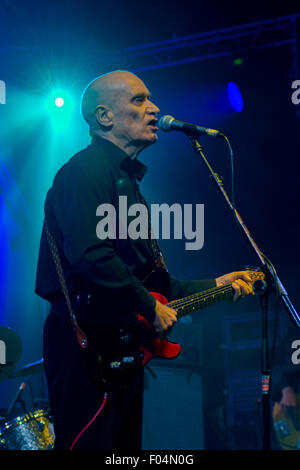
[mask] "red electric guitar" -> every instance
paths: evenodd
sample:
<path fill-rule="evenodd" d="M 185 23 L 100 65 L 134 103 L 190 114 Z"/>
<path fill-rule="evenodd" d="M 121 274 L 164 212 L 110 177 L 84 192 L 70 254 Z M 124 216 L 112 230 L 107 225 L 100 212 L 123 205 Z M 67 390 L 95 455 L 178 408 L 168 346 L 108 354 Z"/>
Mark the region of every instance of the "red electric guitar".
<path fill-rule="evenodd" d="M 231 283 L 220 287 L 215 287 L 183 298 L 179 300 L 168 302 L 165 296 L 155 292 L 150 293 L 161 303 L 168 306 L 177 312 L 177 320 L 187 315 L 223 300 L 230 300 L 234 294 L 234 290 Z M 162 335 L 156 336 L 152 327 L 143 316 L 138 315 L 138 320 L 145 325 L 151 340 L 145 341 L 145 336 L 142 334 L 141 347 L 144 356 L 143 365 L 146 365 L 149 360 L 153 358 L 162 358 L 169 359 L 177 357 L 181 351 L 181 347 L 179 344 L 170 342 L 167 338 L 168 331 Z M 265 275 L 260 271 L 249 271 L 250 274 L 253 281 L 260 279 L 264 279 Z"/>
<path fill-rule="evenodd" d="M 157 334 L 145 317 L 137 314 L 137 324 L 130 328 L 104 328 L 91 333 L 95 340 L 92 349 L 88 347 L 86 351 L 90 350 L 97 353 L 92 356 L 97 359 L 94 363 L 97 379 L 106 385 L 115 382 L 122 383 L 123 373 L 128 374 L 130 369 L 134 369 L 137 364 L 145 366 L 152 358 L 173 359 L 181 353 L 181 346 L 168 340 L 168 335 L 173 327 L 167 330 L 162 334 Z M 155 271 L 149 283 L 144 283 L 152 295 L 161 303 L 168 306 L 177 312 L 177 319 L 223 300 L 230 300 L 235 293 L 231 283 L 220 287 L 216 287 L 190 295 L 181 299 L 169 302 L 164 294 L 151 291 L 158 290 L 165 293 L 169 291 L 165 280 L 170 278 L 166 271 L 161 272 Z M 264 274 L 260 271 L 248 270 L 253 281 L 265 278 Z"/>

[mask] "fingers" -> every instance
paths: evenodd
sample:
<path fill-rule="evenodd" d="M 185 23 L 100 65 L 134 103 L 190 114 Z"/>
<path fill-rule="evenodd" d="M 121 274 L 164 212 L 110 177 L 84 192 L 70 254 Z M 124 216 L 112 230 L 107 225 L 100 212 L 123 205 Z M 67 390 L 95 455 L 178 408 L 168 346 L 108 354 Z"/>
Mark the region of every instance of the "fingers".
<path fill-rule="evenodd" d="M 237 272 L 232 272 L 221 276 L 217 278 L 216 279 L 216 283 L 217 287 L 230 283 L 231 283 L 239 279 L 241 279 L 248 283 L 251 283 L 252 281 L 250 273 L 246 271 L 235 271 Z"/>
<path fill-rule="evenodd" d="M 252 280 L 250 272 L 246 271 L 236 271 L 238 272 L 233 272 L 217 278 L 217 286 L 223 285 L 229 283 L 231 283 L 234 290 L 233 302 L 235 302 L 239 299 L 244 297 L 250 294 L 254 295 L 252 287 L 253 280 Z"/>
<path fill-rule="evenodd" d="M 172 322 L 173 323 L 177 321 L 177 312 L 174 310 L 167 307 L 169 315 L 169 317 Z"/>
<path fill-rule="evenodd" d="M 177 312 L 167 307 L 165 307 L 165 310 L 163 315 L 162 316 L 163 329 L 165 330 L 172 326 L 175 321 L 176 323 L 177 319 Z"/>
<path fill-rule="evenodd" d="M 177 312 L 174 310 L 164 305 L 160 304 L 156 310 L 156 317 L 153 325 L 156 331 L 160 333 L 166 330 L 171 327 L 173 323 L 177 321 Z"/>
<path fill-rule="evenodd" d="M 254 295 L 254 293 L 251 285 L 241 279 L 236 279 L 232 284 L 232 286 L 235 292 L 233 299 L 233 302 L 236 302 L 239 298 L 243 298 L 247 295 L 251 295 L 250 294 Z"/>
<path fill-rule="evenodd" d="M 237 279 L 241 279 L 245 281 L 247 283 L 251 283 L 252 285 L 252 279 L 250 273 L 246 271 L 241 271 L 236 273 L 237 275 Z"/>

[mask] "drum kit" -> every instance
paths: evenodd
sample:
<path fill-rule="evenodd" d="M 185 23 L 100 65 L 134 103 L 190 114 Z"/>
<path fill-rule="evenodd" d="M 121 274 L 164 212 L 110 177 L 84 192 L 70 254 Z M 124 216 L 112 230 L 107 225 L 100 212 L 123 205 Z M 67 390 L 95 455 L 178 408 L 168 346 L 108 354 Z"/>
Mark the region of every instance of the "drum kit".
<path fill-rule="evenodd" d="M 0 417 L 0 450 L 52 450 L 54 445 L 54 431 L 49 406 L 42 409 L 32 409 L 22 415 L 12 418 L 16 403 L 20 401 L 24 403 L 21 399 L 22 393 L 26 386 L 26 381 L 20 385 L 15 396 L 7 410 L 4 417 Z M 18 335 L 11 329 L 0 325 L 0 383 L 4 380 L 26 377 L 43 372 L 43 359 L 33 363 L 29 364 L 18 370 L 14 370 L 20 358 L 22 350 L 22 344 Z"/>

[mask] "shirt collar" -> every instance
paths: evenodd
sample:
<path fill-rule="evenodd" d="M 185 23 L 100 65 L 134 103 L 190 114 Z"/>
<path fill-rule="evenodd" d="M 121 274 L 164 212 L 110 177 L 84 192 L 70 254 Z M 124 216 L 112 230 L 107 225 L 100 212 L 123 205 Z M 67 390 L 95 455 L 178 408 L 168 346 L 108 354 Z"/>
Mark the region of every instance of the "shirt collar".
<path fill-rule="evenodd" d="M 126 171 L 131 178 L 135 178 L 141 181 L 147 171 L 147 166 L 145 165 L 136 158 L 132 159 L 120 148 L 116 145 L 110 141 L 102 138 L 98 136 L 94 136 L 92 141 L 91 146 L 100 146 L 105 149 L 109 153 L 109 157 L 122 169 Z"/>

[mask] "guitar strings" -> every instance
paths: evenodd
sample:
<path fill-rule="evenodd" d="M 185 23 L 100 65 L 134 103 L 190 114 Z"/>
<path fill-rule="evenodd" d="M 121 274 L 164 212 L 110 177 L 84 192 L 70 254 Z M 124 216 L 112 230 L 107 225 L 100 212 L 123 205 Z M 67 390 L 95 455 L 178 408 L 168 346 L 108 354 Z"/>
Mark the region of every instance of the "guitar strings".
<path fill-rule="evenodd" d="M 200 292 L 186 297 L 180 300 L 171 301 L 171 302 L 167 304 L 170 308 L 181 309 L 192 305 L 195 301 L 198 302 L 208 297 L 212 297 L 216 295 L 233 293 L 233 288 L 231 283 L 219 287 L 215 287 L 208 290 L 204 292 Z M 260 277 L 256 272 L 253 276 L 253 280 Z"/>
<path fill-rule="evenodd" d="M 212 297 L 213 295 L 217 295 L 230 293 L 233 291 L 232 284 L 226 284 L 226 285 L 210 289 L 205 293 L 201 292 L 196 294 L 193 294 L 180 300 L 176 300 L 171 302 L 166 305 L 170 307 L 171 308 L 175 308 L 173 309 L 180 308 L 178 309 L 184 308 L 190 306 L 196 302 L 194 301 L 198 302 L 208 297 Z"/>

